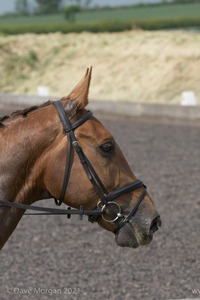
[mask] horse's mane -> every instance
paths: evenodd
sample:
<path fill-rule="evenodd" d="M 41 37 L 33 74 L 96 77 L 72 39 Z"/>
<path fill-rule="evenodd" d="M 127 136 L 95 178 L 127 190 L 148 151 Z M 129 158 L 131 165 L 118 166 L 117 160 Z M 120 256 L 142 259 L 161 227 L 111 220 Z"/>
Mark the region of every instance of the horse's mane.
<path fill-rule="evenodd" d="M 23 118 L 28 116 L 30 112 L 36 111 L 37 110 L 48 106 L 52 104 L 52 102 L 53 101 L 49 100 L 48 101 L 40 105 L 34 106 L 29 107 L 24 109 L 15 111 L 9 116 L 7 115 L 0 117 L 0 128 L 4 128 L 9 122 L 10 121 L 18 117 L 23 117 Z M 76 121 L 76 120 L 79 116 L 77 113 L 77 106 L 76 101 L 67 101 L 64 105 L 64 109 L 67 114 L 69 118 L 72 122 Z M 67 97 L 64 97 L 59 100 L 67 100 Z"/>
<path fill-rule="evenodd" d="M 6 123 L 10 120 L 12 120 L 17 117 L 24 117 L 28 116 L 29 113 L 36 110 L 47 106 L 51 104 L 52 103 L 50 100 L 40 105 L 34 106 L 29 107 L 24 109 L 15 111 L 9 116 L 7 115 L 0 117 L 0 128 L 4 127 L 6 126 L 5 121 L 7 121 Z"/>

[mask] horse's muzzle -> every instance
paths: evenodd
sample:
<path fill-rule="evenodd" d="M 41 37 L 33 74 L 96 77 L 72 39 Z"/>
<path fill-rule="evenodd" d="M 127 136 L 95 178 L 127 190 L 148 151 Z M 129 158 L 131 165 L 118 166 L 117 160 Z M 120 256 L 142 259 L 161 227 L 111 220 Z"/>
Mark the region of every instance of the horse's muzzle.
<path fill-rule="evenodd" d="M 153 239 L 153 234 L 161 227 L 162 223 L 159 215 L 156 215 L 152 220 L 148 226 L 147 224 L 139 226 L 133 220 L 130 222 L 125 224 L 115 235 L 115 240 L 118 246 L 125 247 L 136 248 L 141 245 L 146 245 L 150 243 Z"/>

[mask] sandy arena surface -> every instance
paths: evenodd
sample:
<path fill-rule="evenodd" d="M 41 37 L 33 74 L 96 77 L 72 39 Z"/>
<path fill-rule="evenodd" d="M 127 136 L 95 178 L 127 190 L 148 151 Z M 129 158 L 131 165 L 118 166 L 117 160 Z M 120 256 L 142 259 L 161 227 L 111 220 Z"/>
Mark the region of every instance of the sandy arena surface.
<path fill-rule="evenodd" d="M 48 86 L 49 94 L 55 96 L 65 95 L 68 90 L 77 83 L 84 73 L 86 68 L 91 65 L 94 67 L 91 99 L 123 100 L 152 103 L 179 103 L 181 92 L 189 90 L 194 91 L 200 105 L 200 86 L 199 82 L 200 58 L 200 33 L 192 31 L 180 31 L 182 30 L 152 32 L 137 30 L 119 33 L 108 33 L 94 34 L 90 33 L 70 34 L 65 35 L 60 33 L 41 35 L 30 34 L 15 36 L 0 36 L 0 71 L 3 75 L 0 79 L 0 92 L 36 94 L 38 86 Z"/>
<path fill-rule="evenodd" d="M 200 188 L 199 181 L 200 167 L 199 163 L 200 153 L 200 127 L 195 125 L 166 123 L 162 123 L 138 119 L 109 117 L 101 116 L 101 120 L 116 138 L 136 175 L 144 181 L 161 215 L 163 223 L 162 229 L 155 234 L 153 242 L 149 246 L 140 248 L 136 250 L 123 251 L 115 244 L 113 235 L 105 231 L 96 225 L 88 223 L 86 218 L 80 222 L 75 216 L 70 220 L 63 216 L 24 216 L 18 227 L 0 254 L 0 300 L 23 299 L 77 299 L 86 300 L 90 299 L 103 300 L 107 299 L 114 300 L 142 300 L 193 299 L 200 299 L 200 259 L 199 255 L 200 243 L 199 233 L 200 223 Z M 53 204 L 52 200 L 46 200 L 43 205 L 47 206 L 49 202 Z M 7 112 L 5 108 L 1 110 L 1 116 Z"/>

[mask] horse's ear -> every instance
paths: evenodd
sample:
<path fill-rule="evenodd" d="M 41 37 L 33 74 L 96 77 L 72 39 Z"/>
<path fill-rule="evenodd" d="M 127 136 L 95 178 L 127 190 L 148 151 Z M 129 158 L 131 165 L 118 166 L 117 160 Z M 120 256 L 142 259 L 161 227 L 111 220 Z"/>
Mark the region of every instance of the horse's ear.
<path fill-rule="evenodd" d="M 89 68 L 88 67 L 84 76 L 81 80 L 74 88 L 71 92 L 65 99 L 67 98 L 69 102 L 70 101 L 75 101 L 77 109 L 81 109 L 87 106 L 88 102 L 88 98 L 90 83 L 92 71 L 92 67 Z"/>

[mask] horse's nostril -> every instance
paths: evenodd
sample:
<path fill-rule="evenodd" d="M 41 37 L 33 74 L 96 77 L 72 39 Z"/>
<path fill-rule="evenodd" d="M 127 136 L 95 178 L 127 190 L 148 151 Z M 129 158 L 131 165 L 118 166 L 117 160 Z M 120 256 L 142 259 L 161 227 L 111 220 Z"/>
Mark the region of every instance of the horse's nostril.
<path fill-rule="evenodd" d="M 157 216 L 152 222 L 150 227 L 150 231 L 151 233 L 155 233 L 159 228 L 160 226 L 161 228 L 162 223 L 160 217 L 161 216 Z"/>

